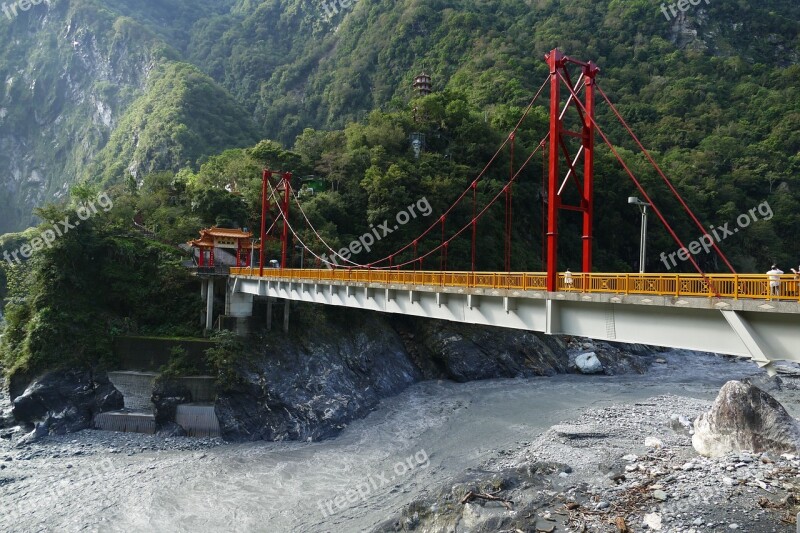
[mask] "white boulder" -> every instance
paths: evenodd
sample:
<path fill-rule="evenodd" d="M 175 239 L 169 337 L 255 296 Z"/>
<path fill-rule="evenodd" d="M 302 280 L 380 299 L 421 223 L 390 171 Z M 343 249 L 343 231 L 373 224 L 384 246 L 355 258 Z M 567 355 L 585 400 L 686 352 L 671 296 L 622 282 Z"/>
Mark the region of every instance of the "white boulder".
<path fill-rule="evenodd" d="M 575 363 L 580 372 L 584 374 L 595 374 L 603 371 L 603 365 L 597 357 L 595 352 L 588 352 L 577 356 Z"/>

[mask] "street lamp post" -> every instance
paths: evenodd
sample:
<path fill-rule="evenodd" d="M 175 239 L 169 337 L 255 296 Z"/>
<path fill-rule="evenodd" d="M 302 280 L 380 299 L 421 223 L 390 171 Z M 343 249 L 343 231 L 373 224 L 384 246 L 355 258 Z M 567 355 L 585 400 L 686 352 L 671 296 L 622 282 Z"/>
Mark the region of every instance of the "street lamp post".
<path fill-rule="evenodd" d="M 647 221 L 647 208 L 652 204 L 640 200 L 636 197 L 628 197 L 628 203 L 639 207 L 642 215 L 641 222 L 640 247 L 639 262 L 639 273 L 645 273 L 646 259 Z"/>
<path fill-rule="evenodd" d="M 297 246 L 294 248 L 300 250 L 301 258 L 300 256 L 301 261 L 300 262 L 300 269 L 303 269 L 304 267 L 304 254 L 305 248 L 302 246 Z"/>

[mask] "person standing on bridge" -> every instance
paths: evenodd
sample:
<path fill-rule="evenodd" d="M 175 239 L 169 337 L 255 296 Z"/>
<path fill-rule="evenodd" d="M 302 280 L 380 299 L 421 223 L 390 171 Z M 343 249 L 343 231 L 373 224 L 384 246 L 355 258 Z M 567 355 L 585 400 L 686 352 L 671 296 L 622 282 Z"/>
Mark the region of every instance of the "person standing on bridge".
<path fill-rule="evenodd" d="M 800 296 L 800 266 L 798 266 L 798 269 L 791 268 L 791 271 L 795 274 L 796 294 L 798 296 Z"/>
<path fill-rule="evenodd" d="M 769 277 L 769 281 L 770 291 L 772 296 L 780 296 L 780 290 L 781 280 L 780 276 L 785 273 L 782 270 L 778 269 L 776 265 L 773 264 L 770 270 L 766 273 Z"/>

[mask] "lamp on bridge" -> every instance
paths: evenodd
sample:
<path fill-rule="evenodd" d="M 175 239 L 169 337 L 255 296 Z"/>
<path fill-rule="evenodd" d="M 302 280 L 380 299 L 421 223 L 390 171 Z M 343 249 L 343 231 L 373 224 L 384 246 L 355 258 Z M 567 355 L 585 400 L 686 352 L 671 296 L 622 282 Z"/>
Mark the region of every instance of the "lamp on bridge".
<path fill-rule="evenodd" d="M 628 197 L 628 203 L 640 207 L 642 217 L 641 224 L 640 246 L 639 263 L 639 273 L 645 273 L 646 253 L 647 225 L 647 209 L 651 204 L 643 201 L 636 197 Z"/>

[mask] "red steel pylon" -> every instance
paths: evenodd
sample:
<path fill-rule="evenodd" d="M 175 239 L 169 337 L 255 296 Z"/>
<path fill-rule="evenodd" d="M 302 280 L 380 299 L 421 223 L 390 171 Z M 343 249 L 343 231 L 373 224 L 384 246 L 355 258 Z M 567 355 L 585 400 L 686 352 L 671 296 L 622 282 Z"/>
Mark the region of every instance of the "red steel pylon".
<path fill-rule="evenodd" d="M 558 291 L 558 216 L 560 210 L 578 211 L 583 214 L 582 248 L 583 252 L 582 269 L 583 273 L 590 273 L 592 268 L 594 177 L 594 104 L 595 79 L 600 70 L 594 63 L 574 60 L 556 49 L 544 56 L 550 68 L 550 111 L 549 162 L 547 176 L 547 290 L 553 292 Z M 563 201 L 565 185 L 572 180 L 577 187 L 580 205 L 571 205 Z M 574 108 L 580 118 L 581 132 L 571 131 L 564 126 L 564 119 L 570 108 Z M 560 93 L 562 80 L 570 84 L 572 90 L 562 108 Z M 577 82 L 574 86 L 568 70 L 569 66 L 578 66 L 581 72 Z M 572 138 L 580 140 L 580 145 L 573 158 L 568 141 Z M 572 92 L 584 98 L 583 106 L 576 105 Z M 578 171 L 578 164 L 583 159 L 582 177 Z M 561 171 L 562 165 L 568 170 L 562 180 Z"/>

